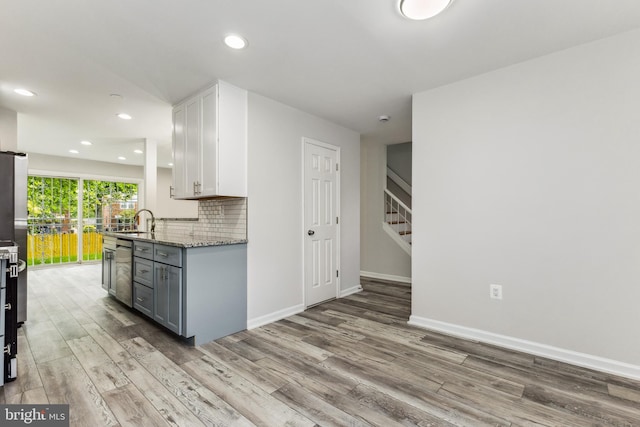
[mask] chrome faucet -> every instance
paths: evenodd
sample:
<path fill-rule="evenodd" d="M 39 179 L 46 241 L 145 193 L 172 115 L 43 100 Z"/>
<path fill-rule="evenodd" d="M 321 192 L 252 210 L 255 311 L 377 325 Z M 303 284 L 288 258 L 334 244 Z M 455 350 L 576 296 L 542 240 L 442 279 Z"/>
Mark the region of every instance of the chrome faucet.
<path fill-rule="evenodd" d="M 137 223 L 137 220 L 140 213 L 145 211 L 149 213 L 151 216 L 151 227 L 150 232 L 153 233 L 155 232 L 155 219 L 154 215 L 152 211 L 148 209 L 140 209 L 135 213 L 134 218 L 134 223 Z"/>

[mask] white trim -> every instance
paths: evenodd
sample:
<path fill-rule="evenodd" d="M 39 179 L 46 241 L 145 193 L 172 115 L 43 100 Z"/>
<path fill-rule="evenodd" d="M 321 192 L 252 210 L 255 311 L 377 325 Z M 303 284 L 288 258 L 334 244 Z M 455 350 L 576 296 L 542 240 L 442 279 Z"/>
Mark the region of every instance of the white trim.
<path fill-rule="evenodd" d="M 363 289 L 362 287 L 359 283 L 358 285 L 351 287 L 347 289 L 343 290 L 340 291 L 339 298 L 343 298 L 353 294 L 361 292 Z"/>
<path fill-rule="evenodd" d="M 366 271 L 360 271 L 360 276 L 367 278 L 384 280 L 403 283 L 411 284 L 412 282 L 411 277 L 398 276 Z"/>
<path fill-rule="evenodd" d="M 304 304 L 300 304 L 290 307 L 256 318 L 252 319 L 248 319 L 247 324 L 247 329 L 249 330 L 257 328 L 267 324 L 275 322 L 283 319 L 290 316 L 303 312 L 305 309 Z"/>
<path fill-rule="evenodd" d="M 305 224 L 305 207 L 306 203 L 305 194 L 305 162 L 306 144 L 315 145 L 336 152 L 336 164 L 339 165 L 336 175 L 336 193 L 335 197 L 336 203 L 336 216 L 341 219 L 341 174 L 342 170 L 341 157 L 341 147 L 302 136 L 302 159 L 301 163 L 302 177 L 301 181 L 302 199 L 302 207 L 301 211 L 302 219 L 302 231 L 301 229 L 303 262 L 302 271 L 302 286 L 303 306 L 307 308 L 305 273 L 306 264 L 305 249 L 305 238 L 307 230 Z M 341 220 L 336 225 L 336 270 L 341 271 Z M 336 284 L 335 297 L 338 298 L 341 291 L 341 276 L 336 277 Z"/>
<path fill-rule="evenodd" d="M 382 228 L 410 257 L 412 254 L 412 249 L 411 245 L 400 236 L 397 231 L 392 228 L 387 222 L 383 221 L 382 224 Z"/>
<path fill-rule="evenodd" d="M 389 167 L 387 165 L 387 177 L 389 178 L 396 184 L 404 191 L 411 196 L 412 194 L 412 187 L 403 179 Z"/>
<path fill-rule="evenodd" d="M 560 348 L 485 331 L 426 318 L 411 315 L 407 324 L 463 338 L 469 339 L 491 344 L 510 349 L 567 363 L 640 381 L 640 366 L 601 357 Z"/>
<path fill-rule="evenodd" d="M 90 180 L 98 180 L 110 182 L 117 182 L 138 184 L 139 185 L 144 183 L 144 178 L 121 177 L 106 175 L 67 172 L 63 171 L 53 171 L 37 169 L 29 169 L 27 174 L 31 175 L 58 178 L 70 178 Z"/>

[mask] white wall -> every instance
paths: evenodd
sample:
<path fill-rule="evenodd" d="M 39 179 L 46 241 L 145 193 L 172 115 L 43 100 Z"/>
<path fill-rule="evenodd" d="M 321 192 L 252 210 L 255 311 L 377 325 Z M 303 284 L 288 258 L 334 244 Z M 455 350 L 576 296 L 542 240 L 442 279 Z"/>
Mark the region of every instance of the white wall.
<path fill-rule="evenodd" d="M 383 194 L 386 178 L 386 147 L 384 143 L 363 137 L 361 147 L 361 268 L 364 275 L 375 277 L 381 277 L 393 280 L 411 281 L 411 257 L 382 229 L 382 223 L 384 216 L 384 205 Z"/>
<path fill-rule="evenodd" d="M 172 170 L 169 168 L 159 168 L 157 170 L 157 194 L 156 209 L 153 213 L 159 218 L 198 218 L 198 201 L 192 200 L 175 200 L 169 197 L 170 187 L 172 184 Z"/>
<path fill-rule="evenodd" d="M 109 180 L 119 179 L 126 182 L 142 181 L 143 177 L 143 168 L 140 166 L 136 166 L 80 159 L 68 157 L 54 156 L 36 153 L 28 153 L 28 163 L 29 173 L 36 171 L 47 172 L 61 176 L 70 177 L 94 177 Z"/>
<path fill-rule="evenodd" d="M 303 261 L 302 252 L 303 234 L 302 214 L 303 210 L 302 187 L 302 138 L 306 137 L 341 147 L 341 286 L 343 290 L 359 286 L 360 256 L 360 186 L 359 182 L 360 142 L 357 133 L 256 94 L 250 93 L 248 111 L 248 312 L 249 326 L 270 321 L 299 310 L 303 307 Z"/>
<path fill-rule="evenodd" d="M 640 106 L 640 31 L 635 31 L 543 57 L 413 96 L 413 147 L 414 165 L 413 199 L 414 205 L 413 290 L 412 323 L 478 334 L 499 341 L 532 346 L 537 351 L 557 352 L 558 358 L 581 359 L 582 363 L 640 375 L 640 341 L 637 333 L 640 322 Z M 489 283 L 503 285 L 504 301 L 489 300 Z"/>
<path fill-rule="evenodd" d="M 17 114 L 15 111 L 3 108 L 0 108 L 0 151 L 18 151 L 17 140 Z"/>
<path fill-rule="evenodd" d="M 400 176 L 404 181 L 410 185 L 412 184 L 412 142 L 406 142 L 404 143 L 387 145 L 387 166 Z"/>

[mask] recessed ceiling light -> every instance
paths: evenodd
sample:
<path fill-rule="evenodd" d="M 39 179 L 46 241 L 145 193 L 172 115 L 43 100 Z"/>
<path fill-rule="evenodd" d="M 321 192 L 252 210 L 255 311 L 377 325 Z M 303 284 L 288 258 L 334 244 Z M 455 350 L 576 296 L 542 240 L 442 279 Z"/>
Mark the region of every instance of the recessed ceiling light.
<path fill-rule="evenodd" d="M 87 140 L 84 140 L 80 142 L 82 145 L 88 146 L 91 146 L 92 144 L 91 142 Z"/>
<path fill-rule="evenodd" d="M 120 113 L 116 116 L 124 120 L 131 120 L 132 118 L 132 116 L 128 114 L 124 113 Z"/>
<path fill-rule="evenodd" d="M 436 16 L 449 6 L 452 0 L 401 0 L 399 5 L 402 15 L 413 20 L 424 20 Z"/>
<path fill-rule="evenodd" d="M 172 166 L 175 164 L 172 163 L 168 163 L 168 166 Z"/>
<path fill-rule="evenodd" d="M 238 35 L 232 34 L 228 35 L 224 38 L 224 43 L 229 47 L 233 49 L 242 49 L 246 47 L 248 43 L 246 39 Z"/>
<path fill-rule="evenodd" d="M 135 152 L 133 153 L 139 154 L 143 154 L 143 151 L 139 149 L 137 149 L 133 151 Z"/>
<path fill-rule="evenodd" d="M 22 88 L 16 88 L 18 89 L 14 89 L 14 92 L 23 96 L 31 97 L 36 95 L 36 93 L 26 89 Z"/>
<path fill-rule="evenodd" d="M 79 151 L 74 149 L 70 149 L 69 152 L 70 153 L 75 154 L 79 154 Z"/>
<path fill-rule="evenodd" d="M 119 155 L 118 160 L 126 160 L 126 157 L 122 156 L 120 156 Z"/>

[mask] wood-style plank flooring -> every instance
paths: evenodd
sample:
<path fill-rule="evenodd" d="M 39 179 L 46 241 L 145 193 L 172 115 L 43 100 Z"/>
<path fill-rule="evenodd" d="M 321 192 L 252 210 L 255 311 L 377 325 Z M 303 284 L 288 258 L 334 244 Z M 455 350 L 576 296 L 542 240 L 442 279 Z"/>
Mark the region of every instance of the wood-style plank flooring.
<path fill-rule="evenodd" d="M 364 292 L 314 307 L 306 312 L 251 331 L 245 331 L 196 348 L 185 345 L 181 340 L 106 295 L 100 285 L 100 265 L 30 270 L 28 321 L 19 331 L 18 379 L 0 389 L 0 403 L 70 403 L 71 426 L 193 426 L 204 425 L 231 426 L 458 426 L 640 426 L 640 384 L 629 380 L 483 344 L 457 339 L 406 325 L 410 310 L 410 286 L 363 279 Z"/>

